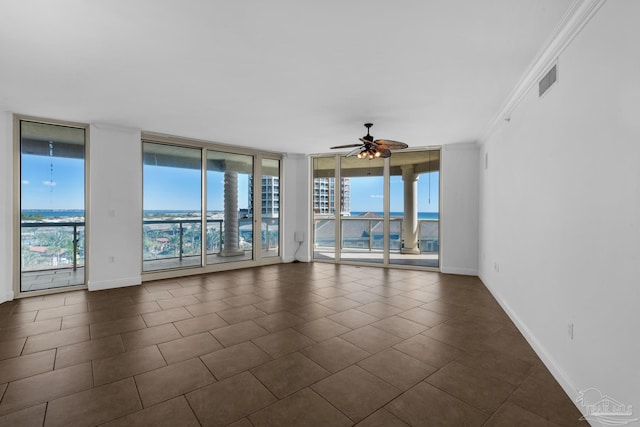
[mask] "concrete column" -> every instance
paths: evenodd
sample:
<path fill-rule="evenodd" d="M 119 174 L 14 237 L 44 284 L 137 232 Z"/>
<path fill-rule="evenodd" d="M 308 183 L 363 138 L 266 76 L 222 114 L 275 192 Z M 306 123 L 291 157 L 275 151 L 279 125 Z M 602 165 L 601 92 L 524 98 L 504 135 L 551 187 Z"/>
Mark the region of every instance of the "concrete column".
<path fill-rule="evenodd" d="M 418 177 L 414 170 L 414 165 L 401 166 L 402 172 L 402 177 L 404 185 L 404 211 L 403 226 L 402 230 L 404 246 L 400 251 L 404 254 L 419 254 L 420 250 L 418 246 L 419 234 L 418 223 L 417 200 L 417 185 Z"/>
<path fill-rule="evenodd" d="M 229 256 L 233 256 L 244 255 L 244 251 L 239 248 L 238 219 L 238 202 L 237 198 L 238 192 L 238 177 L 236 171 L 225 170 L 224 177 L 224 245 L 223 249 L 219 255 L 224 257 Z"/>

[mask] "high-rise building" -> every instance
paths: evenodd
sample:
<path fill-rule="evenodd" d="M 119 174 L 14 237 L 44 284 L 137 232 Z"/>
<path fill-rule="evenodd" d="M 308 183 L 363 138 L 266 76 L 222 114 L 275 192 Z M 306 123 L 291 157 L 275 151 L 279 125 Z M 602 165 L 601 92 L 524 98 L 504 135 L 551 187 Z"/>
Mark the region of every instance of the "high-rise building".
<path fill-rule="evenodd" d="M 334 205 L 337 192 L 334 178 L 317 178 L 314 180 L 313 203 L 313 209 L 316 214 L 321 214 L 334 215 Z M 280 205 L 280 191 L 279 178 L 272 176 L 263 176 L 261 184 L 262 188 L 262 218 L 278 218 Z M 342 216 L 350 216 L 350 178 L 341 178 L 340 192 L 341 196 L 341 207 L 340 211 Z M 253 214 L 253 176 L 249 177 L 249 199 L 248 208 L 249 216 Z"/>
<path fill-rule="evenodd" d="M 262 216 L 265 217 L 278 218 L 279 216 L 280 186 L 278 177 L 268 176 L 262 176 Z"/>
<path fill-rule="evenodd" d="M 269 176 L 263 176 L 261 184 L 262 192 L 262 218 L 279 218 L 280 198 L 280 192 L 279 177 Z M 253 215 L 253 176 L 251 175 L 248 182 L 249 188 L 249 193 L 248 191 L 249 199 L 248 208 L 249 215 Z"/>
<path fill-rule="evenodd" d="M 335 182 L 335 178 L 315 178 L 313 192 L 313 210 L 316 215 L 320 214 L 334 215 L 335 200 L 337 193 Z M 340 212 L 342 216 L 350 216 L 350 178 L 341 178 L 339 191 L 341 196 Z"/>

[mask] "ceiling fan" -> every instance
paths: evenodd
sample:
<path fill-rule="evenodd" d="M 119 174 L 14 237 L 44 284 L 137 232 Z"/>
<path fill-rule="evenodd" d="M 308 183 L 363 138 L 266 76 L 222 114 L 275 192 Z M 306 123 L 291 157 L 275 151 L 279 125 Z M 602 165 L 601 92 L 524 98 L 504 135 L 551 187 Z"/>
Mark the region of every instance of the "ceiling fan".
<path fill-rule="evenodd" d="M 405 149 L 409 146 L 404 143 L 392 140 L 378 139 L 374 140 L 373 136 L 370 135 L 369 130 L 373 125 L 372 123 L 365 123 L 364 125 L 367 129 L 367 135 L 360 138 L 361 143 L 336 146 L 329 148 L 334 149 L 357 147 L 345 156 L 348 157 L 355 155 L 359 158 L 365 158 L 372 159 L 381 157 L 382 158 L 387 158 L 391 156 L 391 150 Z"/>

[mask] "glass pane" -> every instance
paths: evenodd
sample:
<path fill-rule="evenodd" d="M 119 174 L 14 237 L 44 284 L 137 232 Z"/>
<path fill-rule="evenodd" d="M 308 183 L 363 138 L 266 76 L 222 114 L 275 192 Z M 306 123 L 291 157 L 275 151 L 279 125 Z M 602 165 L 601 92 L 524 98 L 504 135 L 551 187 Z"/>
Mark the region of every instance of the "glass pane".
<path fill-rule="evenodd" d="M 253 194 L 252 190 L 253 180 L 253 156 L 243 155 L 207 150 L 207 263 L 212 264 L 248 260 L 253 259 L 253 213 L 251 209 Z"/>
<path fill-rule="evenodd" d="M 439 267 L 439 184 L 440 150 L 431 151 L 394 153 L 390 159 L 390 264 L 414 265 L 432 267 Z"/>
<path fill-rule="evenodd" d="M 262 171 L 261 192 L 262 196 L 261 205 L 262 214 L 261 235 L 261 243 L 262 257 L 275 257 L 279 256 L 279 226 L 280 194 L 280 183 L 279 179 L 280 171 L 280 161 L 272 159 L 262 159 Z"/>
<path fill-rule="evenodd" d="M 85 129 L 24 121 L 20 121 L 21 181 L 20 205 L 21 213 L 21 274 L 20 291 L 24 292 L 84 284 L 85 212 Z"/>
<path fill-rule="evenodd" d="M 335 175 L 335 157 L 318 157 L 313 159 L 313 204 L 314 226 L 314 246 L 313 259 L 329 259 L 333 260 L 335 257 L 335 216 L 334 209 L 336 196 Z"/>
<path fill-rule="evenodd" d="M 383 263 L 384 232 L 384 181 L 383 177 L 384 169 L 384 160 L 380 158 L 368 159 L 362 159 L 354 157 L 341 157 L 341 176 L 343 180 L 341 191 L 344 201 L 341 211 L 341 259 L 347 261 Z"/>
<path fill-rule="evenodd" d="M 143 208 L 144 212 L 143 229 L 143 270 L 148 271 L 201 266 L 201 149 L 174 146 L 145 142 L 143 146 Z"/>

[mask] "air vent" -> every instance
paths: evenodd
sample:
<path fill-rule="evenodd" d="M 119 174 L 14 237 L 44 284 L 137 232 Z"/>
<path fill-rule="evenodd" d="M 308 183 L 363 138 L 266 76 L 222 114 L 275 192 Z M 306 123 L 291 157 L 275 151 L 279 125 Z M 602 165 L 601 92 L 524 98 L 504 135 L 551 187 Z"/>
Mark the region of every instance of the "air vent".
<path fill-rule="evenodd" d="M 557 81 L 557 64 L 551 68 L 539 82 L 539 98 Z"/>

